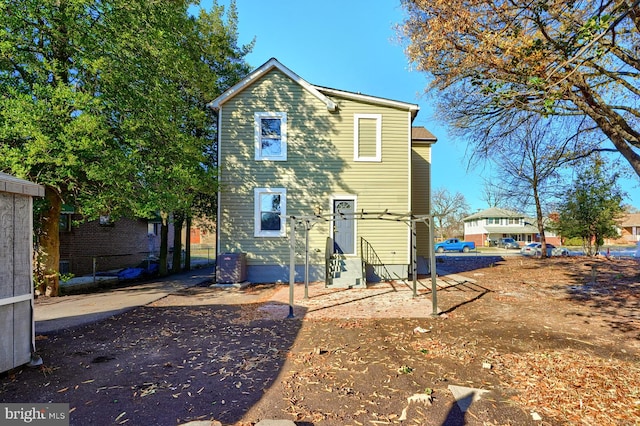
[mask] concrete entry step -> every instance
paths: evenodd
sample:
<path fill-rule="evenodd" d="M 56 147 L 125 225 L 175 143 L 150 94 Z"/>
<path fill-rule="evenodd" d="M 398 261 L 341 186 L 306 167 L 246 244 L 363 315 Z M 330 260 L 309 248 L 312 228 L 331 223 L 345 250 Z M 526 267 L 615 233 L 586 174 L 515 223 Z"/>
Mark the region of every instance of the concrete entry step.
<path fill-rule="evenodd" d="M 366 288 L 366 282 L 363 278 L 362 262 L 360 258 L 347 258 L 340 256 L 335 256 L 330 260 L 331 264 L 330 270 L 331 276 L 329 288 Z"/>

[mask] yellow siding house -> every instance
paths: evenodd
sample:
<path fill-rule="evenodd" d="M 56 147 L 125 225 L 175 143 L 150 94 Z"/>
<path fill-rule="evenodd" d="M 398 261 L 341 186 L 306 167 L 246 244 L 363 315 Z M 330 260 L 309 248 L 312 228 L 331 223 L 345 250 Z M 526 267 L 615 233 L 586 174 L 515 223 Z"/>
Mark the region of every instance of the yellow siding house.
<path fill-rule="evenodd" d="M 218 152 L 220 188 L 218 204 L 218 253 L 241 254 L 246 261 L 246 279 L 251 282 L 289 281 L 290 255 L 290 218 L 316 218 L 303 227 L 309 227 L 307 246 L 304 229 L 296 240 L 296 280 L 302 280 L 307 247 L 311 280 L 326 280 L 328 285 L 351 287 L 364 285 L 368 279 L 407 278 L 412 260 L 412 232 L 406 217 L 429 214 L 431 146 L 437 139 L 424 128 L 411 128 L 420 107 L 414 104 L 312 85 L 273 58 L 209 104 L 217 112 L 219 129 Z M 419 256 L 428 256 L 428 228 L 420 224 L 417 242 Z M 381 212 L 399 220 L 366 220 Z"/>

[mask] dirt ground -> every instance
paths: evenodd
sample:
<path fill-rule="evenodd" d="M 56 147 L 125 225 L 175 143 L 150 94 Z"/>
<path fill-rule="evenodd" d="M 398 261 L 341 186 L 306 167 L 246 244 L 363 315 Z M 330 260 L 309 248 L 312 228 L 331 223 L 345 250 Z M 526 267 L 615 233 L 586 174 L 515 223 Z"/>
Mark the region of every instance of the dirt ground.
<path fill-rule="evenodd" d="M 288 286 L 263 284 L 236 291 L 221 290 L 205 286 L 188 288 L 148 305 L 92 325 L 36 337 L 38 350 L 45 363 L 41 368 L 20 368 L 0 376 L 0 402 L 69 402 L 71 425 L 176 425 L 198 420 L 250 426 L 262 419 L 290 419 L 301 425 L 564 425 L 640 425 L 640 265 L 637 260 L 568 258 L 468 257 L 441 257 L 438 267 L 451 273 L 440 277 L 437 295 L 439 314 L 432 316 L 431 277 L 420 277 L 415 298 L 410 283 L 382 283 L 363 290 L 328 290 L 318 282 L 309 287 L 309 299 L 304 301 L 302 285 L 296 285 L 295 319 L 288 319 Z M 479 389 L 477 399 L 471 395 L 455 403 L 454 386 Z"/>

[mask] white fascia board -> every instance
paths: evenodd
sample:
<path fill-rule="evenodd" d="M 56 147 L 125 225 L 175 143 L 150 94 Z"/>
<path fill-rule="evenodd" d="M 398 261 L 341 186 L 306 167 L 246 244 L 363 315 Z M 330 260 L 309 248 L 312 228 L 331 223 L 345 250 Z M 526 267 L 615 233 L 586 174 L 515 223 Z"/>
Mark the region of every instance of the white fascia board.
<path fill-rule="evenodd" d="M 342 97 L 350 99 L 382 105 L 395 107 L 407 110 L 411 112 L 413 118 L 417 114 L 420 108 L 419 105 L 383 98 L 357 93 L 349 92 L 323 87 L 315 86 L 321 92 L 336 96 Z"/>
<path fill-rule="evenodd" d="M 276 58 L 271 58 L 270 60 L 252 72 L 246 77 L 207 105 L 209 107 L 217 111 L 222 105 L 256 81 L 272 69 L 276 68 L 324 103 L 329 111 L 336 111 L 337 105 L 313 86 L 281 63 Z"/>
<path fill-rule="evenodd" d="M 217 204 L 216 227 L 215 240 L 216 250 L 216 254 L 222 253 L 221 248 L 221 241 L 220 236 L 222 211 L 221 206 L 221 198 L 220 171 L 220 167 L 218 167 L 218 176 Z M 221 135 L 220 128 L 222 117 L 222 112 L 220 108 L 217 117 L 217 124 L 218 128 L 217 135 L 217 162 L 218 166 L 221 164 Z"/>

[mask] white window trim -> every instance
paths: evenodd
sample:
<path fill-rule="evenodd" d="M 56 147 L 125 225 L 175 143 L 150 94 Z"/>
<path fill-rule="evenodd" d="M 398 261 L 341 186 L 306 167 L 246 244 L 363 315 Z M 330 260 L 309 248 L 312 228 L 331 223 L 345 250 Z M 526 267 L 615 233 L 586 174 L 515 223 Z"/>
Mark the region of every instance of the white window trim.
<path fill-rule="evenodd" d="M 381 162 L 381 143 L 382 145 L 381 136 L 382 114 L 354 114 L 354 161 L 367 162 Z M 369 157 L 359 156 L 359 123 L 360 119 L 376 119 L 376 155 L 373 157 Z"/>
<path fill-rule="evenodd" d="M 267 160 L 276 161 L 287 161 L 287 112 L 255 112 L 254 115 L 255 151 L 255 161 L 262 161 Z M 261 118 L 276 118 L 281 120 L 281 155 L 277 156 L 262 156 L 261 129 Z"/>
<path fill-rule="evenodd" d="M 285 188 L 254 188 L 254 237 L 282 237 L 286 236 L 286 194 L 287 192 Z M 260 197 L 263 194 L 278 194 L 281 196 L 280 213 L 280 222 L 281 226 L 280 230 L 275 231 L 271 230 L 261 230 L 261 220 Z"/>

